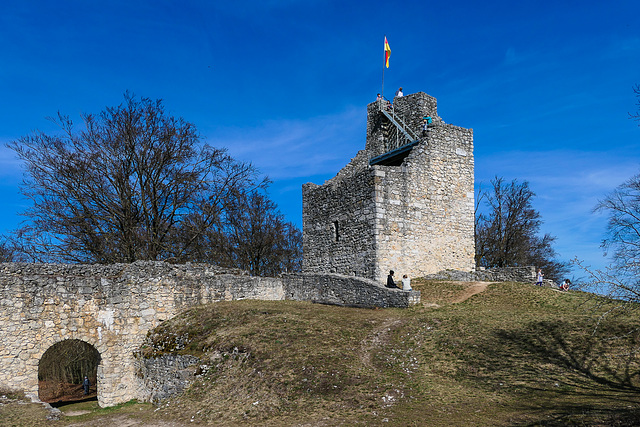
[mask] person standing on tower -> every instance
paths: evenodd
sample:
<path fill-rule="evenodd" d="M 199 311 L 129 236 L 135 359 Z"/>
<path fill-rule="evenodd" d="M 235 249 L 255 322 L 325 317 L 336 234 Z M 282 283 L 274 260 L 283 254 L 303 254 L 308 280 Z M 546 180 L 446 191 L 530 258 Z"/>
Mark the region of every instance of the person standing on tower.
<path fill-rule="evenodd" d="M 423 137 L 427 135 L 428 128 L 429 126 L 432 122 L 432 118 L 430 116 L 426 116 L 423 118 L 422 135 Z"/>

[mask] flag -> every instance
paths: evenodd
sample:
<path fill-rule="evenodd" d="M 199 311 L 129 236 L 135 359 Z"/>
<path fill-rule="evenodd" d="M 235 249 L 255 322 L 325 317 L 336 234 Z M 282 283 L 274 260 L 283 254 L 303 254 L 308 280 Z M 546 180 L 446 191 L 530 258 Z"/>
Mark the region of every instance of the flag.
<path fill-rule="evenodd" d="M 385 35 L 384 49 L 385 51 L 385 62 L 387 69 L 389 66 L 389 59 L 391 52 L 391 50 L 386 37 Z"/>

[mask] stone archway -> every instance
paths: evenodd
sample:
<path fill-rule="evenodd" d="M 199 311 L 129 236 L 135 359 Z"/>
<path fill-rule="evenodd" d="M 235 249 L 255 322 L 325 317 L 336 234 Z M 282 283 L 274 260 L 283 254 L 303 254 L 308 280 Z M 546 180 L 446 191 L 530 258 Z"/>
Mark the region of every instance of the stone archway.
<path fill-rule="evenodd" d="M 40 359 L 38 365 L 38 394 L 40 400 L 50 403 L 83 400 L 97 397 L 99 387 L 98 380 L 98 369 L 102 359 L 99 351 L 92 345 L 83 340 L 75 339 L 67 339 L 56 343 L 46 350 Z M 89 393 L 85 395 L 82 384 L 85 376 L 90 380 Z"/>

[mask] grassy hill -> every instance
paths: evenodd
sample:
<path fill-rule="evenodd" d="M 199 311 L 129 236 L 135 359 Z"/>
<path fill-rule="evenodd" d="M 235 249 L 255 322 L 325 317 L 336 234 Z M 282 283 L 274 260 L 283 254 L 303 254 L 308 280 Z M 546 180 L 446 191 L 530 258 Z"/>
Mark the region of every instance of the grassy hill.
<path fill-rule="evenodd" d="M 147 405 L 90 414 L 61 421 L 100 426 L 113 416 L 133 417 L 146 425 L 214 424 L 219 425 L 411 425 L 449 426 L 476 425 L 636 425 L 640 417 L 640 393 L 639 360 L 628 346 L 638 344 L 638 334 L 625 332 L 640 323 L 634 312 L 598 323 L 598 315 L 610 305 L 581 292 L 562 293 L 551 289 L 512 283 L 489 284 L 484 291 L 470 296 L 470 283 L 414 282 L 414 287 L 422 292 L 422 305 L 406 309 L 358 309 L 297 302 L 237 301 L 194 308 L 161 325 L 151 334 L 143 352 L 147 357 L 168 352 L 197 355 L 207 363 L 191 387 L 183 394 L 155 408 Z"/>

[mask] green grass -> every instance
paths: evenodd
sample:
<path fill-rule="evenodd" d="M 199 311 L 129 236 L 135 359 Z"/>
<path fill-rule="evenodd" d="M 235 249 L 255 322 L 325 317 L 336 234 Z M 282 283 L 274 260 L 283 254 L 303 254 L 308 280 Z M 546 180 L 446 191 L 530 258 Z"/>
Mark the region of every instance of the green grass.
<path fill-rule="evenodd" d="M 194 424 L 236 425 L 396 425 L 400 426 L 523 425 L 635 425 L 640 416 L 640 386 L 638 359 L 627 349 L 638 344 L 638 335 L 623 333 L 639 325 L 633 311 L 595 326 L 597 316 L 587 294 L 577 292 L 561 293 L 550 289 L 512 283 L 498 283 L 460 303 L 451 303 L 464 291 L 468 284 L 413 281 L 414 288 L 421 291 L 423 304 L 407 309 L 357 309 L 298 302 L 240 301 L 219 303 L 192 309 L 161 325 L 150 333 L 142 353 L 146 358 L 168 353 L 195 354 L 208 366 L 185 392 L 156 408 L 142 405 L 83 415 L 81 425 L 95 425 L 124 416 L 137 418 L 150 425 L 164 421 Z M 61 424 L 77 422 L 66 418 Z"/>

